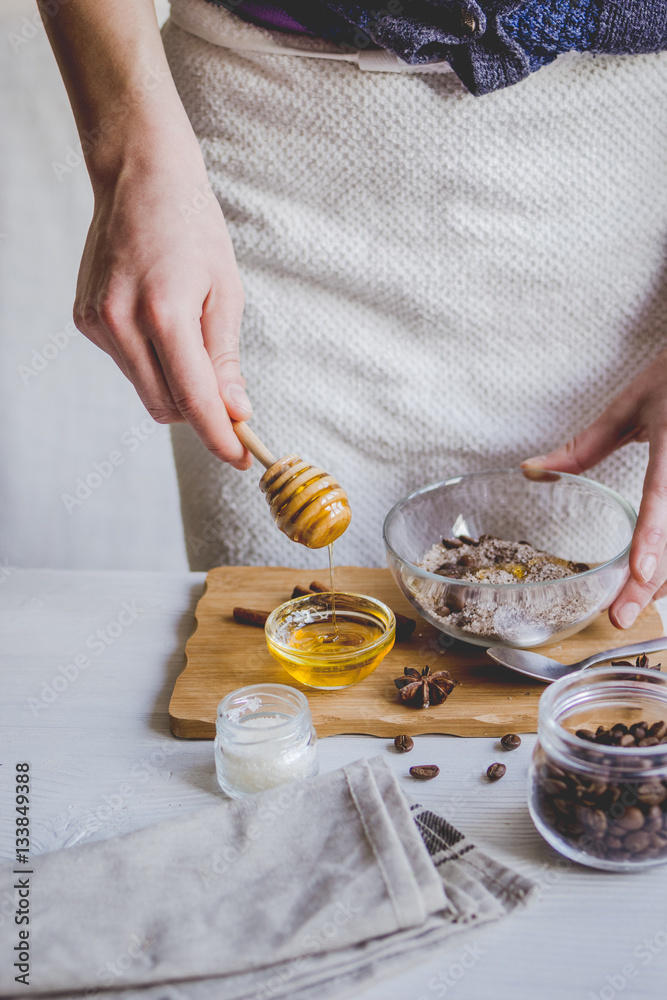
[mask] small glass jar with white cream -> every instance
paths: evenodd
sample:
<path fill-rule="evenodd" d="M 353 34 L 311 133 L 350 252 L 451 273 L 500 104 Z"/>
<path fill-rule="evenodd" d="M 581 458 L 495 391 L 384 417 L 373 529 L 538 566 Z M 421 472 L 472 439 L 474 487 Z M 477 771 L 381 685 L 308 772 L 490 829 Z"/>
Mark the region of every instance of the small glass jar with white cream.
<path fill-rule="evenodd" d="M 229 797 L 237 798 L 290 782 L 302 780 L 318 774 L 317 738 L 307 698 L 300 692 L 289 686 L 277 684 L 257 684 L 238 689 L 225 697 L 218 705 L 214 749 L 218 784 Z"/>

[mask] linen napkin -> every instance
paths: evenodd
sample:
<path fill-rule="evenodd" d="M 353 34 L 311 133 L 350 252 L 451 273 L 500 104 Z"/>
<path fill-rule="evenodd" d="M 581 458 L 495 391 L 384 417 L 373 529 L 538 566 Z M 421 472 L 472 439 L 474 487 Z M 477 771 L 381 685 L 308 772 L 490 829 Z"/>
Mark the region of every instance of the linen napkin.
<path fill-rule="evenodd" d="M 0 997 L 69 992 L 146 1000 L 256 1000 L 340 995 L 415 962 L 459 929 L 506 914 L 532 894 L 533 884 L 485 856 L 434 812 L 409 806 L 387 763 L 377 757 L 301 783 L 282 786 L 245 799 L 227 802 L 120 837 L 33 858 L 29 876 L 15 873 L 21 866 L 11 865 L 0 868 L 0 894 L 8 893 L 21 877 L 30 879 L 30 971 L 28 984 L 15 979 L 20 972 L 6 957 L 15 955 L 19 927 L 7 921 L 0 929 Z"/>

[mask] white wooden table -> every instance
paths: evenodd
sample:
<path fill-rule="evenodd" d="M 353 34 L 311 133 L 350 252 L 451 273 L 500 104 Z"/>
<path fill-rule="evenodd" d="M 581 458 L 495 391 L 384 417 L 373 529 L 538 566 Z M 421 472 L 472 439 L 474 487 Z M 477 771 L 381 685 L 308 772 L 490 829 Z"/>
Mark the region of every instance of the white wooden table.
<path fill-rule="evenodd" d="M 168 701 L 176 677 L 183 665 L 184 644 L 194 625 L 193 611 L 204 582 L 203 574 L 168 574 L 13 570 L 0 569 L 0 860 L 13 860 L 13 782 L 15 762 L 29 761 L 32 775 L 32 850 L 44 852 L 126 832 L 179 813 L 195 810 L 219 799 L 210 741 L 177 741 L 169 732 Z M 667 866 L 633 875 L 611 875 L 572 865 L 553 853 L 534 830 L 526 806 L 526 773 L 535 737 L 525 736 L 520 750 L 505 754 L 494 739 L 419 737 L 409 758 L 393 753 L 391 740 L 353 736 L 324 738 L 319 746 L 323 771 L 361 757 L 383 755 L 411 795 L 435 806 L 490 853 L 542 884 L 542 898 L 516 915 L 456 938 L 432 961 L 358 995 L 366 1000 L 434 1000 L 443 996 L 472 1000 L 614 1000 L 657 1000 L 667 995 Z M 437 779 L 419 787 L 407 774 L 409 763 L 437 763 L 442 771 Z M 482 776 L 493 760 L 503 760 L 509 770 L 501 782 L 491 785 Z M 0 920 L 9 919 L 14 899 L 1 899 Z"/>

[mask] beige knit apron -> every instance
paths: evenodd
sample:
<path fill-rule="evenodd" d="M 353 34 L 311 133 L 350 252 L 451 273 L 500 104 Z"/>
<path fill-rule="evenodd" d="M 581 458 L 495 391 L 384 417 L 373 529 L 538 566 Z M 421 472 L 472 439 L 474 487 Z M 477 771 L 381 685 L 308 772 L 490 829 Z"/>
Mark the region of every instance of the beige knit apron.
<path fill-rule="evenodd" d="M 191 31 L 167 22 L 163 39 L 176 83 L 200 141 L 212 186 L 227 219 L 247 297 L 241 342 L 242 366 L 254 408 L 253 427 L 276 454 L 295 451 L 339 478 L 349 495 L 354 518 L 335 548 L 338 564 L 383 565 L 382 522 L 394 502 L 421 485 L 469 471 L 505 467 L 558 446 L 590 421 L 665 346 L 667 327 L 666 237 L 667 222 L 667 55 L 603 57 L 569 54 L 515 86 L 477 99 L 468 94 L 452 73 L 368 72 L 348 61 L 257 50 L 272 36 L 198 0 L 177 0 L 172 11 Z M 187 544 L 193 570 L 220 564 L 324 565 L 324 555 L 287 541 L 274 526 L 257 484 L 261 469 L 240 473 L 213 459 L 186 424 L 172 427 Z M 639 504 L 647 447 L 633 443 L 606 460 L 590 474 Z M 199 8 L 203 21 L 239 33 L 247 42 L 233 49 L 197 37 L 186 17 Z"/>

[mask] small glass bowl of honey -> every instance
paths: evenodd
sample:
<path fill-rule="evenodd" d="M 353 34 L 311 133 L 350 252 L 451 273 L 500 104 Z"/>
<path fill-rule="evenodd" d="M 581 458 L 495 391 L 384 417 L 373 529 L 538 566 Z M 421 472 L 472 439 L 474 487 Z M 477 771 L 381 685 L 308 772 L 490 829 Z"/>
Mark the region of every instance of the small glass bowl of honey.
<path fill-rule="evenodd" d="M 321 689 L 336 690 L 359 682 L 371 674 L 391 649 L 395 640 L 395 616 L 389 607 L 372 597 L 350 593 L 329 592 L 309 595 L 291 600 L 277 607 L 268 618 L 265 625 L 266 640 L 269 651 L 291 676 L 305 685 Z"/>

